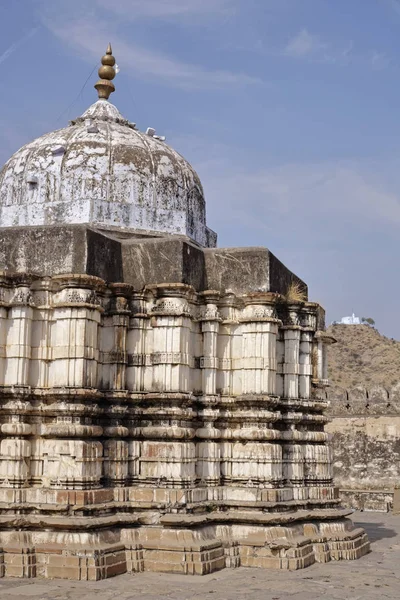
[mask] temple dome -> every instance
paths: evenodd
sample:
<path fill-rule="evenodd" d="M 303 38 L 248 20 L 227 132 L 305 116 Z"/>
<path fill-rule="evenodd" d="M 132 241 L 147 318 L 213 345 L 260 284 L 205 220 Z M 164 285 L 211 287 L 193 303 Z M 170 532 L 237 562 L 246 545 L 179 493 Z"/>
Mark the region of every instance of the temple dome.
<path fill-rule="evenodd" d="M 87 224 L 104 229 L 115 228 L 131 231 L 186 235 L 203 246 L 216 246 L 216 234 L 206 227 L 205 202 L 201 182 L 196 172 L 186 160 L 162 140 L 149 133 L 143 133 L 121 115 L 117 108 L 103 97 L 67 127 L 42 136 L 18 150 L 0 171 L 0 227 L 72 224 Z"/>

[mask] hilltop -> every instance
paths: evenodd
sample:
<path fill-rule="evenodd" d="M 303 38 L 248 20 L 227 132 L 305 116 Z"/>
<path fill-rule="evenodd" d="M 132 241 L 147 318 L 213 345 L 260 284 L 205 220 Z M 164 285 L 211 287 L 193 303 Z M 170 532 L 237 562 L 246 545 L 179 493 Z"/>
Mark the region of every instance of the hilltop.
<path fill-rule="evenodd" d="M 368 388 L 374 385 L 381 385 L 388 387 L 398 382 L 400 378 L 400 342 L 381 335 L 376 329 L 366 325 L 332 325 L 327 330 L 338 342 L 328 347 L 328 360 L 329 378 L 332 388 L 337 386 L 348 388 L 360 385 Z"/>

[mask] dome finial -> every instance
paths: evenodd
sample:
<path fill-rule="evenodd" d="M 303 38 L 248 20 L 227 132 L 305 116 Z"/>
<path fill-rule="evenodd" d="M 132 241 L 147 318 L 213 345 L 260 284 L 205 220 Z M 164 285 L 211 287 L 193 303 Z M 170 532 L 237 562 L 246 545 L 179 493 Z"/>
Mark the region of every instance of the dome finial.
<path fill-rule="evenodd" d="M 114 68 L 115 63 L 115 59 L 112 53 L 112 48 L 109 42 L 106 52 L 106 54 L 102 57 L 101 62 L 102 64 L 98 71 L 98 74 L 100 78 L 98 82 L 94 86 L 97 90 L 99 99 L 103 99 L 108 100 L 111 93 L 115 91 L 115 87 L 112 81 L 114 79 L 116 72 Z"/>

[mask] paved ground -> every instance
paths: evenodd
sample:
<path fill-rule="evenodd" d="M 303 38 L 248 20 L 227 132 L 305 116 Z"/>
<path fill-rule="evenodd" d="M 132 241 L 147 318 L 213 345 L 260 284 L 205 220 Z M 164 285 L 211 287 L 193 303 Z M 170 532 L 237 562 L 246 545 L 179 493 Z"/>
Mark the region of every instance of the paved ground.
<path fill-rule="evenodd" d="M 72 582 L 56 580 L 30 580 L 0 579 L 0 600 L 159 600 L 297 600 L 361 600 L 400 599 L 400 516 L 378 513 L 355 513 L 354 521 L 367 530 L 372 544 L 372 552 L 358 561 L 333 562 L 323 565 L 317 564 L 298 572 L 266 571 L 255 569 L 228 569 L 203 577 L 181 576 L 152 573 L 125 575 L 99 582 Z"/>

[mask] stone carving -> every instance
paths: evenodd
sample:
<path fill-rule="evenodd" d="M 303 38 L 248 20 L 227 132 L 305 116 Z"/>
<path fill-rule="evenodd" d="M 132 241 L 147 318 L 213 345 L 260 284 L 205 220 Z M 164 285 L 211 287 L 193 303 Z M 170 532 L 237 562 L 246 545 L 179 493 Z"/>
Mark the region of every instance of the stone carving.
<path fill-rule="evenodd" d="M 183 303 L 177 302 L 171 299 L 164 299 L 157 302 L 157 304 L 153 307 L 152 312 L 155 313 L 162 313 L 174 315 L 189 314 L 189 310 L 187 306 Z"/>
<path fill-rule="evenodd" d="M 206 306 L 208 307 L 202 309 L 200 312 L 200 317 L 198 317 L 202 320 L 217 320 L 221 318 L 221 316 L 216 306 Z"/>
<path fill-rule="evenodd" d="M 29 289 L 25 289 L 17 288 L 11 301 L 11 304 L 16 306 L 20 305 L 21 306 L 28 306 L 32 303 L 33 297 L 32 293 Z"/>
<path fill-rule="evenodd" d="M 23 489 L 27 512 L 21 521 L 26 541 L 34 527 L 28 508 L 34 504 L 65 504 L 65 511 L 56 513 L 67 530 L 79 521 L 68 513 L 67 506 L 82 503 L 86 517 L 113 522 L 119 503 L 133 502 L 141 510 L 153 510 L 152 532 L 144 526 L 132 529 L 137 513 L 123 511 L 118 546 L 105 542 L 102 561 L 113 551 L 121 572 L 127 570 L 129 550 L 138 538 L 146 553 L 143 558 L 145 568 L 165 568 L 171 558 L 175 527 L 191 527 L 193 516 L 185 513 L 185 504 L 201 501 L 208 511 L 195 517 L 202 545 L 213 549 L 211 562 L 198 553 L 184 567 L 202 573 L 229 565 L 220 531 L 222 511 L 241 511 L 243 521 L 235 534 L 238 550 L 234 565 L 303 567 L 318 559 L 317 540 L 322 534 L 337 547 L 336 521 L 316 525 L 316 539 L 310 538 L 305 546 L 307 559 L 302 558 L 290 540 L 297 530 L 287 524 L 283 534 L 290 555 L 267 558 L 253 548 L 265 547 L 270 526 L 281 526 L 288 512 L 246 512 L 249 502 L 271 502 L 278 503 L 296 502 L 299 510 L 315 510 L 313 503 L 318 496 L 319 507 L 312 519 L 327 514 L 340 520 L 345 513 L 337 509 L 322 411 L 326 405 L 312 393 L 314 389 L 324 390 L 324 382 L 312 382 L 311 353 L 323 343 L 314 330 L 289 329 L 270 319 L 275 306 L 246 306 L 236 298 L 236 325 L 222 325 L 218 298 L 214 307 L 187 286 L 175 286 L 173 298 L 163 297 L 154 304 L 151 296 L 140 301 L 144 326 L 131 314 L 118 314 L 111 302 L 103 313 L 97 309 L 96 282 L 87 279 L 86 288 L 57 290 L 57 285 L 49 286 L 47 311 L 35 310 L 7 326 L 11 314 L 4 318 L 4 353 L 0 355 L 0 423 L 2 438 L 0 445 L 0 502 L 12 502 Z M 354 558 L 369 550 L 363 533 L 340 541 L 342 552 Z M 44 544 L 58 544 L 63 534 L 50 527 L 47 534 L 40 534 Z M 157 526 L 171 542 L 171 549 L 157 550 Z M 365 391 L 356 390 L 343 394 L 343 400 L 358 402 Z M 181 508 L 182 514 L 156 511 L 160 503 Z M 68 573 L 67 562 L 58 563 L 46 575 Z M 12 558 L 12 550 L 7 550 L 8 533 L 0 529 L 0 544 Z M 40 352 L 35 349 L 33 331 L 42 331 Z M 67 303 L 81 305 L 55 317 L 67 299 Z M 262 546 L 253 545 L 254 527 L 263 541 Z M 109 503 L 111 512 L 97 513 L 95 507 Z M 202 522 L 215 537 L 202 538 Z M 190 303 L 200 304 L 200 321 Z M 77 531 L 73 536 L 82 546 L 84 537 Z M 374 398 L 384 397 L 382 390 L 373 390 Z M 24 290 L 23 302 L 29 301 L 29 291 Z M 228 536 L 231 527 L 229 519 L 224 526 Z M 278 376 L 282 381 L 281 392 L 277 387 Z M 7 369 L 1 368 L 1 361 L 7 360 Z M 92 575 L 103 572 L 98 565 Z M 35 551 L 36 561 L 41 560 L 39 551 Z M 276 362 L 280 351 L 284 360 Z M 120 305 L 127 312 L 127 301 Z"/>
<path fill-rule="evenodd" d="M 105 98 L 112 92 L 115 60 L 109 46 L 99 71 L 99 100 L 67 128 L 46 135 L 19 150 L 0 172 L 0 233 L 2 269 L 1 286 L 6 291 L 0 310 L 0 576 L 98 580 L 136 569 L 201 574 L 235 566 L 299 569 L 320 561 L 358 558 L 370 550 L 365 531 L 353 528 L 348 511 L 338 504 L 325 423 L 327 373 L 325 345 L 333 340 L 324 334 L 324 309 L 306 300 L 307 287 L 266 249 L 215 249 L 216 236 L 206 225 L 205 203 L 200 180 L 191 166 L 149 129 L 146 134 L 138 132 Z M 305 300 L 288 304 L 284 298 L 289 281 L 301 284 Z"/>

